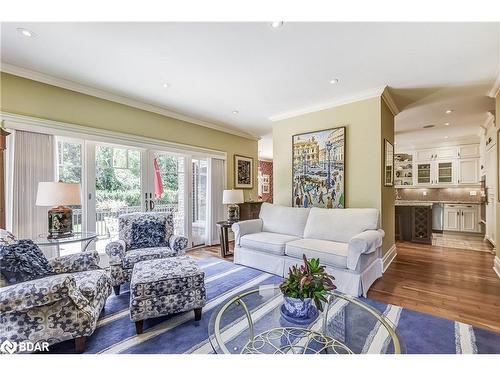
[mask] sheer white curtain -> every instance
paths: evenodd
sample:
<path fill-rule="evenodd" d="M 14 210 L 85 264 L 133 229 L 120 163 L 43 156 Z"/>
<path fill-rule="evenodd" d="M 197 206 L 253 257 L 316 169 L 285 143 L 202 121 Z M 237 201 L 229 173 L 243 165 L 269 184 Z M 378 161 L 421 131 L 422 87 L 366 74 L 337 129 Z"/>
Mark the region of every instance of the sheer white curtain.
<path fill-rule="evenodd" d="M 54 181 L 55 175 L 55 156 L 54 137 L 50 135 L 16 130 L 14 136 L 13 160 L 8 160 L 11 164 L 12 172 L 11 176 L 12 182 L 12 199 L 9 206 L 13 212 L 9 213 L 12 221 L 11 228 L 14 234 L 20 239 L 29 238 L 33 238 L 39 234 L 47 232 L 47 207 L 39 207 L 35 206 L 38 183 L 45 181 Z"/>
<path fill-rule="evenodd" d="M 223 191 L 225 187 L 225 161 L 221 159 L 211 158 L 210 161 L 210 182 L 209 186 L 210 208 L 209 212 L 208 229 L 206 232 L 208 237 L 206 243 L 213 245 L 220 243 L 219 236 L 219 231 L 216 223 L 219 221 L 225 220 L 225 211 L 222 202 Z"/>

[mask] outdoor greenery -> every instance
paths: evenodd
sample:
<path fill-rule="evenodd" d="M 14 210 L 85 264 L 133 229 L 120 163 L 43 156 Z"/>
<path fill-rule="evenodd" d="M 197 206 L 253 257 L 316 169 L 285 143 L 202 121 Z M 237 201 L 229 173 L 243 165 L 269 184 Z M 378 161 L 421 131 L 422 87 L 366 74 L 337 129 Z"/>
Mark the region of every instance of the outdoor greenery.
<path fill-rule="evenodd" d="M 324 266 L 320 266 L 319 258 L 315 258 L 308 260 L 304 254 L 303 256 L 304 264 L 299 267 L 294 266 L 289 269 L 288 277 L 284 280 L 280 286 L 282 293 L 288 297 L 300 299 L 311 298 L 314 302 L 319 311 L 324 311 L 320 301 L 327 302 L 325 295 L 326 295 L 329 290 L 336 289 L 336 287 L 333 282 L 335 280 L 334 277 L 325 272 Z"/>
<path fill-rule="evenodd" d="M 140 151 L 106 146 L 96 146 L 96 199 L 98 208 L 115 210 L 127 206 L 137 206 L 141 204 L 140 182 L 141 176 L 141 155 Z M 82 144 L 66 142 L 58 142 L 59 174 L 59 181 L 81 183 L 82 179 Z M 161 204 L 177 203 L 178 199 L 179 180 L 178 175 L 178 157 L 162 154 L 157 157 L 164 188 L 163 196 L 156 203 Z"/>

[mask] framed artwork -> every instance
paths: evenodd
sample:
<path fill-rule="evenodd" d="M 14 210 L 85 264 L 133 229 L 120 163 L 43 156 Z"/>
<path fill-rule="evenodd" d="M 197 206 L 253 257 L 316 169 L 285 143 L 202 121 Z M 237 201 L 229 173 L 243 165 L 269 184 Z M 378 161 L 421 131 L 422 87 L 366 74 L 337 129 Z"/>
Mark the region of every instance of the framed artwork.
<path fill-rule="evenodd" d="M 262 193 L 267 194 L 271 193 L 270 192 L 269 184 L 263 184 L 262 189 Z"/>
<path fill-rule="evenodd" d="M 253 189 L 253 158 L 239 155 L 234 155 L 234 173 L 235 189 Z"/>
<path fill-rule="evenodd" d="M 345 208 L 345 126 L 307 133 L 292 135 L 292 206 L 300 207 Z"/>
<path fill-rule="evenodd" d="M 394 146 L 385 138 L 384 147 L 384 186 L 389 187 L 394 186 Z"/>

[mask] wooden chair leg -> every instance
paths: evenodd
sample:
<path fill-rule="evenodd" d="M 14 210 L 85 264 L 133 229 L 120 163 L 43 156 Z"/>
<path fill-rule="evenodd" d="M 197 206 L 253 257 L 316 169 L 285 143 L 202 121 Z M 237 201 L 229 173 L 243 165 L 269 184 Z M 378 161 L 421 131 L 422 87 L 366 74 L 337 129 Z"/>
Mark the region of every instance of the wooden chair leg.
<path fill-rule="evenodd" d="M 202 317 L 202 308 L 196 308 L 194 309 L 195 321 L 200 321 Z"/>
<path fill-rule="evenodd" d="M 113 286 L 114 292 L 114 293 L 117 297 L 120 293 L 120 285 L 116 285 L 118 286 Z"/>
<path fill-rule="evenodd" d="M 143 332 L 143 320 L 139 320 L 141 321 L 137 321 L 135 322 L 136 332 L 138 334 L 142 334 Z"/>
<path fill-rule="evenodd" d="M 83 337 L 79 337 L 75 338 L 75 353 L 80 354 L 84 352 L 86 347 L 86 338 L 84 335 Z"/>

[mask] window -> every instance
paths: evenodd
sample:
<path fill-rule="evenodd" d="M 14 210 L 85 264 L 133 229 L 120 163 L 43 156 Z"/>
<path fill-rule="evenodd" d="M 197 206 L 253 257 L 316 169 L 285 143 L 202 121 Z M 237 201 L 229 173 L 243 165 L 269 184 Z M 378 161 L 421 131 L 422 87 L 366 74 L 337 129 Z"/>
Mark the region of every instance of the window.
<path fill-rule="evenodd" d="M 66 140 L 57 140 L 57 148 L 58 156 L 57 154 L 58 165 L 57 170 L 58 176 L 58 181 L 72 183 L 82 183 L 82 144 L 76 141 Z"/>

